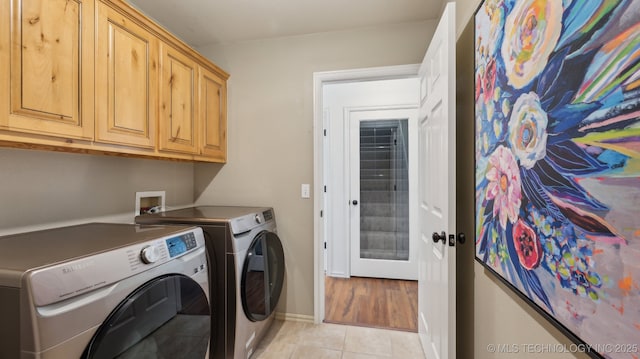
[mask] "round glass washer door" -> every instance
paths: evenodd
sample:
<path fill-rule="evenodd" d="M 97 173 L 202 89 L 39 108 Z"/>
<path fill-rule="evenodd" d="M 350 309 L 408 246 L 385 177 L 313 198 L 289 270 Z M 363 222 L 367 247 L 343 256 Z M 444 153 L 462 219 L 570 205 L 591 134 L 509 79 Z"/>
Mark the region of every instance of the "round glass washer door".
<path fill-rule="evenodd" d="M 153 279 L 132 292 L 109 316 L 99 328 L 81 358 L 86 359 L 141 358 L 159 358 L 204 359 L 208 351 L 210 334 L 210 307 L 205 293 L 200 285 L 192 279 L 183 275 L 173 274 Z"/>
<path fill-rule="evenodd" d="M 274 232 L 262 231 L 254 239 L 249 248 L 244 262 L 241 280 L 241 293 L 243 308 L 248 318 L 252 321 L 260 321 L 266 319 L 274 310 L 278 302 L 283 287 L 285 266 L 283 248 L 280 239 Z"/>

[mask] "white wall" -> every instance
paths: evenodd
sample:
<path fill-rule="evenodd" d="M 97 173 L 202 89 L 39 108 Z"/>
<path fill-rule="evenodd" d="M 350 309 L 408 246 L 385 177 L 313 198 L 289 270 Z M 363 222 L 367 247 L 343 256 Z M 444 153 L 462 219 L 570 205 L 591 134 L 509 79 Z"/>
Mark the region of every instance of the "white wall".
<path fill-rule="evenodd" d="M 154 160 L 16 149 L 0 148 L 0 235 L 53 226 L 64 225 L 95 220 L 128 221 L 133 222 L 135 191 L 166 190 L 166 206 L 186 205 L 193 202 L 193 163 Z"/>
<path fill-rule="evenodd" d="M 278 311 L 309 318 L 313 317 L 313 199 L 300 199 L 300 184 L 313 182 L 313 72 L 420 63 L 435 26 L 435 22 L 419 22 L 362 29 L 219 45 L 199 48 L 199 51 L 230 73 L 228 109 L 228 164 L 216 167 L 196 165 L 195 179 L 196 201 L 201 204 L 266 205 L 275 207 L 279 235 L 283 241 L 287 267 L 285 292 L 278 307 Z"/>

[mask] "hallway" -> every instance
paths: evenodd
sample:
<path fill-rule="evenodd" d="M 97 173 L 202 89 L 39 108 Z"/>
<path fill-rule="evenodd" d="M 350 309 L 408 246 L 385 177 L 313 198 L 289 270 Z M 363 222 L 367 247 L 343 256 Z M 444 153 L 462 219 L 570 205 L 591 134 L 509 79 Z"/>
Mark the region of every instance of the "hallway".
<path fill-rule="evenodd" d="M 332 323 L 417 332 L 418 302 L 418 288 L 417 281 L 396 280 L 386 279 L 357 277 L 345 278 L 340 278 L 325 276 L 325 323 Z"/>

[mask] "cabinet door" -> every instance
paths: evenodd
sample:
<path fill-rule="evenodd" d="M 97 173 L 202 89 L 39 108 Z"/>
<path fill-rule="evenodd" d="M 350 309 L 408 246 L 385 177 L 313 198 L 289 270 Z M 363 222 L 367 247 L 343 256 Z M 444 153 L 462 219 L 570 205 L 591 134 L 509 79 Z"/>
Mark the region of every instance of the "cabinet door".
<path fill-rule="evenodd" d="M 159 150 L 192 154 L 198 153 L 196 132 L 197 127 L 196 114 L 196 91 L 197 87 L 196 62 L 170 46 L 162 44 L 160 92 L 161 96 L 160 114 L 159 123 L 160 131 Z"/>
<path fill-rule="evenodd" d="M 11 51 L 2 50 L 2 72 L 6 71 L 2 83 L 3 91 L 10 91 L 9 95 L 0 101 L 0 128 L 15 131 L 60 136 L 67 138 L 89 139 L 93 138 L 93 0 L 8 0 L 3 2 L 1 27 L 10 28 Z M 1 33 L 5 34 L 6 28 Z"/>
<path fill-rule="evenodd" d="M 146 148 L 154 148 L 156 140 L 156 131 L 158 96 L 158 40 L 147 31 L 120 13 L 101 3 L 98 4 L 96 60 L 96 141 Z"/>
<path fill-rule="evenodd" d="M 210 159 L 222 162 L 226 162 L 227 135 L 226 137 L 226 82 L 212 72 L 199 66 L 199 86 L 200 90 L 198 99 L 199 119 L 201 127 L 200 131 L 200 154 Z"/>

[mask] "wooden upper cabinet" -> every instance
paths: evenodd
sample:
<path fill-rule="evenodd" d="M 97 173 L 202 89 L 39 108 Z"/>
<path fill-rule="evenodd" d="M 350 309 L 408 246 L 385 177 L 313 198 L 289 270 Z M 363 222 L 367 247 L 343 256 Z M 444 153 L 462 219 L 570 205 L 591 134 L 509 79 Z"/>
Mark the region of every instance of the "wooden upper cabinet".
<path fill-rule="evenodd" d="M 0 146 L 37 148 L 53 150 L 215 162 L 225 162 L 227 145 L 226 124 L 227 74 L 181 41 L 134 8 L 126 0 L 1 0 L 0 8 Z"/>
<path fill-rule="evenodd" d="M 226 150 L 227 146 L 226 125 L 226 81 L 207 69 L 199 66 L 199 89 L 198 108 L 199 112 L 198 116 L 200 123 L 200 155 L 219 162 L 226 162 Z"/>
<path fill-rule="evenodd" d="M 14 131 L 59 136 L 67 138 L 92 139 L 94 122 L 93 111 L 93 16 L 94 2 L 81 0 L 7 0 L 2 2 L 0 13 L 2 30 L 0 44 L 2 55 L 0 62 L 2 69 L 2 87 L 9 90 L 9 95 L 0 100 L 0 128 Z M 4 43 L 5 39 L 11 39 L 10 52 L 8 44 Z M 8 30 L 9 36 L 5 36 Z"/>
<path fill-rule="evenodd" d="M 160 90 L 161 96 L 159 125 L 160 131 L 159 150 L 193 154 L 197 153 L 197 139 L 196 135 L 197 127 L 196 111 L 197 69 L 197 65 L 194 60 L 168 45 L 162 44 Z"/>
<path fill-rule="evenodd" d="M 98 6 L 96 56 L 96 141 L 145 148 L 154 148 L 156 144 L 156 131 L 158 96 L 158 39 L 149 32 L 119 12 L 99 2 Z"/>

